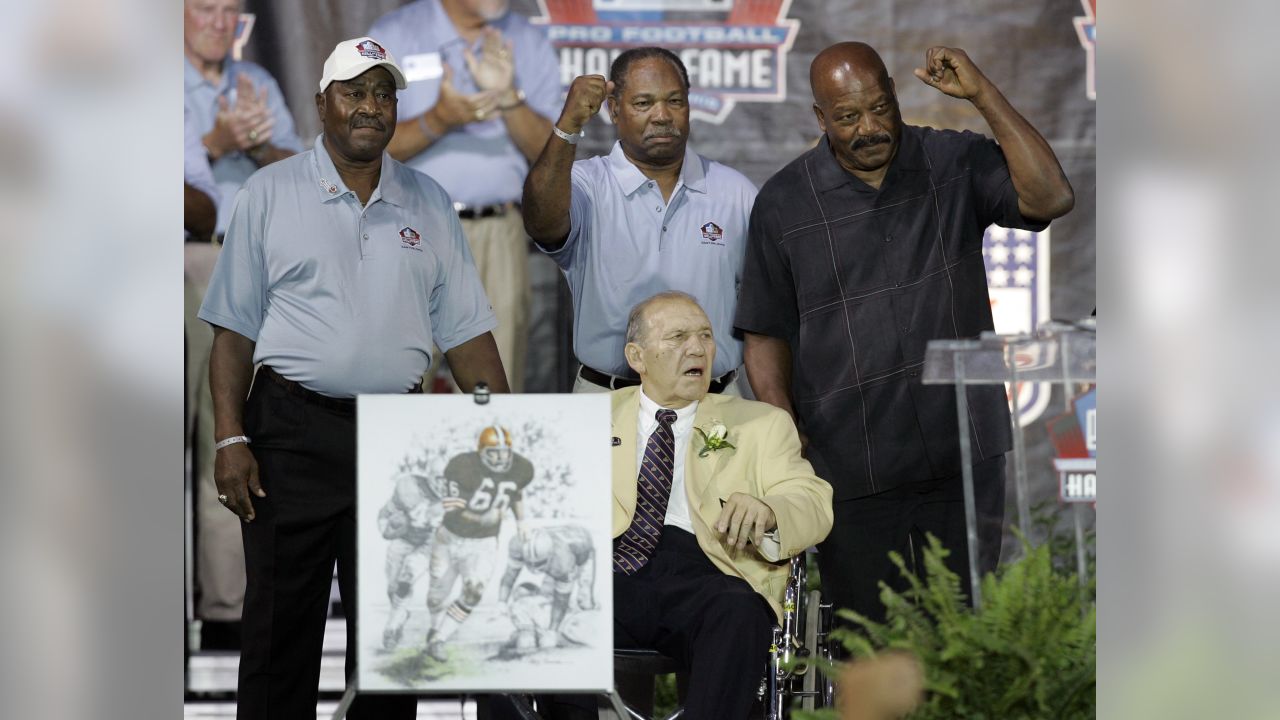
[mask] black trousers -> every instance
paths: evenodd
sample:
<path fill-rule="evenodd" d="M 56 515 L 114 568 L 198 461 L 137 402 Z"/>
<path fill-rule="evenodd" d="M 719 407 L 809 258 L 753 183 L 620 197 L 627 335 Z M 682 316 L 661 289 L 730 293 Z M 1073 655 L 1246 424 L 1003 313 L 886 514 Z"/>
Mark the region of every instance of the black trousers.
<path fill-rule="evenodd" d="M 936 535 L 951 553 L 945 564 L 960 576 L 962 591 L 971 597 L 962 475 L 956 475 L 922 482 L 908 483 L 874 495 L 834 503 L 834 525 L 826 540 L 817 546 L 824 601 L 830 600 L 836 609 L 849 608 L 876 621 L 883 621 L 886 613 L 880 598 L 880 581 L 901 592 L 908 585 L 887 555 L 896 550 L 920 578 L 924 576 L 923 551 L 927 544 L 925 533 Z M 982 574 L 995 570 L 999 560 L 1003 530 L 1005 490 L 1005 455 L 978 462 L 973 466 L 976 511 L 978 516 L 979 568 Z"/>
<path fill-rule="evenodd" d="M 768 603 L 742 579 L 727 575 L 714 566 L 698 545 L 694 534 L 666 525 L 654 558 L 633 576 L 613 573 L 614 621 L 614 644 L 620 648 L 653 648 L 678 661 L 690 674 L 688 695 L 685 702 L 684 720 L 742 720 L 748 717 L 766 670 L 775 617 Z M 542 702 L 553 709 L 543 716 L 563 720 L 595 716 L 595 699 L 557 695 Z"/>
<path fill-rule="evenodd" d="M 355 415 L 313 404 L 259 375 L 246 402 L 244 422 L 267 498 L 252 498 L 257 517 L 243 528 L 247 583 L 242 625 L 243 647 L 239 669 L 238 716 L 239 720 L 315 720 L 323 637 L 334 565 L 336 560 L 340 592 L 347 620 L 346 674 L 349 683 L 355 668 L 356 645 L 355 530 Z M 415 718 L 417 700 L 414 696 L 360 695 L 351 708 L 348 718 Z"/>

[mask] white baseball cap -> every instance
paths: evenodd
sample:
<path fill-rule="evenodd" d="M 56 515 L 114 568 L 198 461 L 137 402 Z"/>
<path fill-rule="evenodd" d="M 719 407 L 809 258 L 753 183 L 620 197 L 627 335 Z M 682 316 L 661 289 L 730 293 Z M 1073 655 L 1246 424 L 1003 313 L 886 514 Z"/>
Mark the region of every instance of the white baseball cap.
<path fill-rule="evenodd" d="M 369 37 L 362 37 L 340 42 L 325 61 L 319 87 L 322 94 L 333 81 L 345 81 L 356 77 L 376 66 L 385 66 L 392 75 L 398 89 L 403 90 L 407 85 L 404 75 L 394 58 L 381 44 Z"/>

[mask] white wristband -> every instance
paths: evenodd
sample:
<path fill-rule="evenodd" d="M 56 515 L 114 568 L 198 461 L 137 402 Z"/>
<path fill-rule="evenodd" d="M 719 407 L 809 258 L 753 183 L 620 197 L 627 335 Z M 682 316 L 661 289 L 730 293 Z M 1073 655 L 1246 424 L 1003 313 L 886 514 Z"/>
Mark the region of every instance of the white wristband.
<path fill-rule="evenodd" d="M 219 450 L 231 445 L 242 443 L 247 444 L 251 442 L 249 437 L 242 435 L 229 437 L 217 442 L 214 447 L 215 451 Z"/>
<path fill-rule="evenodd" d="M 580 139 L 585 136 L 585 128 L 576 133 L 571 134 L 563 131 L 555 125 L 553 124 L 551 129 L 555 135 L 570 145 L 577 145 Z"/>

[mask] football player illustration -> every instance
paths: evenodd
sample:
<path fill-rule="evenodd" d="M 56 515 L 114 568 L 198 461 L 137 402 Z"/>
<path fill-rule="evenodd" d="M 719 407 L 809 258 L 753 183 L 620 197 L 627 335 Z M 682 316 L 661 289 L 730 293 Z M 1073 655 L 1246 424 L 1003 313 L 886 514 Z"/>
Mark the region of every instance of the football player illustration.
<path fill-rule="evenodd" d="M 463 506 L 459 498 L 445 498 L 444 477 L 423 472 L 402 472 L 396 477 L 392 495 L 379 512 L 378 523 L 381 535 L 389 541 L 386 552 L 385 573 L 391 610 L 383 634 L 384 649 L 393 650 L 399 643 L 410 612 L 406 605 L 415 585 L 428 568 L 430 542 L 438 528 L 446 510 Z"/>
<path fill-rule="evenodd" d="M 579 526 L 565 525 L 537 529 L 512 537 L 509 544 L 507 565 L 499 586 L 499 600 L 506 603 L 515 631 L 508 647 L 517 652 L 560 645 L 562 625 L 569 611 L 571 597 L 576 589 L 576 604 L 579 609 L 594 609 L 595 553 L 589 531 Z M 540 587 L 534 592 L 522 582 L 523 592 L 515 586 L 522 569 L 544 576 Z"/>
<path fill-rule="evenodd" d="M 504 514 L 509 510 L 516 520 L 518 532 L 523 529 L 523 489 L 533 481 L 534 471 L 531 461 L 513 451 L 510 431 L 494 424 L 483 429 L 479 436 L 477 450 L 456 455 L 448 463 L 443 474 L 451 507 L 444 514 L 430 551 L 430 584 L 427 603 L 432 619 L 432 627 L 427 636 L 426 649 L 428 655 L 438 661 L 446 661 L 444 646 L 481 600 L 498 552 L 498 539 Z M 461 591 L 451 604 L 444 606 L 460 578 L 462 584 Z"/>

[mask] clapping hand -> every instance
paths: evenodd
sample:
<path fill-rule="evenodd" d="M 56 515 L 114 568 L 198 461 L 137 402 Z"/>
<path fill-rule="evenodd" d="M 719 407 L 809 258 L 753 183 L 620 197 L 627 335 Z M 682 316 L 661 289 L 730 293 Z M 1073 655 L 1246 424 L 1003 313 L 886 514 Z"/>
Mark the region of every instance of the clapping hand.
<path fill-rule="evenodd" d="M 433 109 L 436 118 L 449 129 L 477 121 L 482 121 L 493 114 L 497 107 L 501 91 L 486 90 L 470 95 L 461 93 L 452 83 L 452 68 L 445 64 L 437 101 Z"/>
<path fill-rule="evenodd" d="M 270 141 L 275 120 L 267 105 L 267 88 L 258 90 L 246 74 L 240 73 L 237 78 L 236 99 L 234 104 L 229 103 L 225 95 L 218 96 L 218 109 L 214 127 L 206 139 L 206 144 L 217 157 L 234 152 L 247 152 L 264 145 Z"/>
<path fill-rule="evenodd" d="M 464 59 L 476 85 L 482 91 L 492 91 L 504 93 L 512 89 L 515 77 L 514 55 L 511 44 L 504 40 L 500 32 L 493 28 L 485 28 L 479 58 L 468 47 L 464 49 Z"/>

